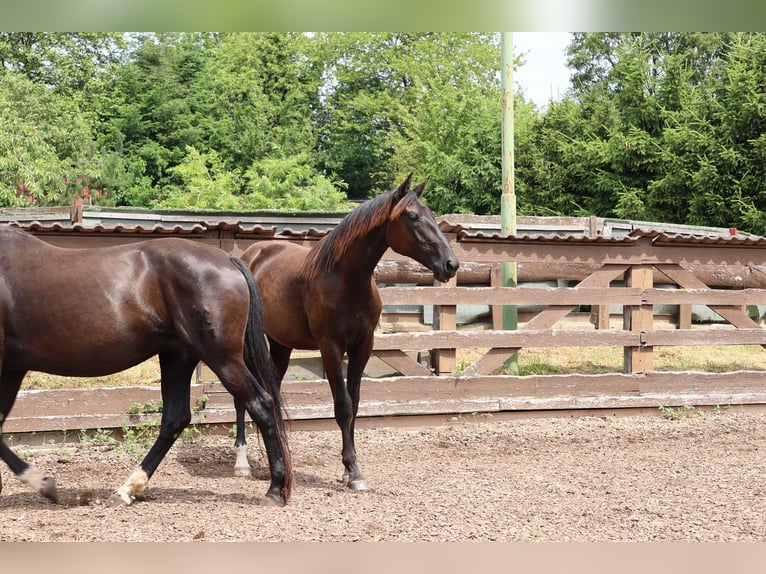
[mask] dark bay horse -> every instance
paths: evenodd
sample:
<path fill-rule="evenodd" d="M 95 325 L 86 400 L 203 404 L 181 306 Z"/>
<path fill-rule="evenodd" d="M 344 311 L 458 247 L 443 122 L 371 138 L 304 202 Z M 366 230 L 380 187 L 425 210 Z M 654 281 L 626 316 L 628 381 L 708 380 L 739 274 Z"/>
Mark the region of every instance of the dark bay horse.
<path fill-rule="evenodd" d="M 343 479 L 352 490 L 369 490 L 358 466 L 354 441 L 354 427 L 359 401 L 360 380 L 372 350 L 374 331 L 383 307 L 373 275 L 376 265 L 389 247 L 400 254 L 411 257 L 431 270 L 438 281 L 445 282 L 456 274 L 459 264 L 431 211 L 420 200 L 427 181 L 410 190 L 411 174 L 400 186 L 362 204 L 340 221 L 338 225 L 311 249 L 293 244 L 277 242 L 252 244 L 241 256 L 255 276 L 263 297 L 265 326 L 272 355 L 281 379 L 285 375 L 292 349 L 318 349 L 333 396 L 335 417 L 342 434 L 342 459 L 345 469 Z M 236 474 L 247 475 L 250 471 L 246 455 L 243 405 L 235 400 L 237 415 L 237 453 Z M 343 375 L 342 362 L 346 352 L 348 356 L 346 380 Z"/>
<path fill-rule="evenodd" d="M 205 362 L 257 423 L 266 447 L 272 480 L 263 502 L 283 506 L 290 496 L 292 473 L 280 403 L 280 381 L 268 354 L 259 292 L 250 272 L 240 261 L 221 250 L 180 238 L 163 238 L 106 248 L 72 249 L 58 248 L 18 229 L 0 225 L 0 456 L 21 481 L 52 501 L 58 499 L 54 480 L 20 459 L 2 440 L 2 423 L 8 417 L 25 374 L 31 370 L 66 376 L 102 376 L 123 370 L 159 354 L 163 410 L 158 438 L 138 467 L 110 498 L 111 504 L 130 504 L 142 490 L 190 419 L 190 379 L 199 360 Z"/>

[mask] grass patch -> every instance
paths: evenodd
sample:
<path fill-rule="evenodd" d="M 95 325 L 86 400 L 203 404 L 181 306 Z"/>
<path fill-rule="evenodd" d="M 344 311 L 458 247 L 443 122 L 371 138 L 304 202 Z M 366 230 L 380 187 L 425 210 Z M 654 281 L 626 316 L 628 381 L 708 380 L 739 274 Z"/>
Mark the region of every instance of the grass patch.
<path fill-rule="evenodd" d="M 518 359 L 520 375 L 593 374 L 618 373 L 623 372 L 624 352 L 622 347 L 564 347 L 554 348 L 521 349 Z M 695 371 L 716 373 L 743 370 L 766 371 L 766 350 L 756 345 L 744 346 L 676 347 L 658 347 L 654 349 L 654 371 Z"/>
<path fill-rule="evenodd" d="M 126 370 L 111 375 L 100 377 L 65 377 L 38 372 L 29 372 L 23 383 L 23 389 L 45 389 L 100 388 L 134 386 L 158 386 L 160 382 L 159 360 L 156 356 L 148 360 Z"/>

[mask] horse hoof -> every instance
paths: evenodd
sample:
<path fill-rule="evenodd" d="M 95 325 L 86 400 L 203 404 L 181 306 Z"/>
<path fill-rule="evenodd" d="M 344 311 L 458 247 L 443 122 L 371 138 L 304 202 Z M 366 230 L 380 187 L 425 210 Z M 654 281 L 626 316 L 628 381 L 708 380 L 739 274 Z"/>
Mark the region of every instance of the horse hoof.
<path fill-rule="evenodd" d="M 366 492 L 370 490 L 370 489 L 366 482 L 362 479 L 355 479 L 357 480 L 352 480 L 348 482 L 347 486 L 350 490 L 358 492 Z"/>
<path fill-rule="evenodd" d="M 132 498 L 127 495 L 115 491 L 115 492 L 111 494 L 108 500 L 109 505 L 113 507 L 126 506 L 130 505 L 133 501 Z"/>
<path fill-rule="evenodd" d="M 41 482 L 41 485 L 39 491 L 40 494 L 54 503 L 58 503 L 58 493 L 56 487 L 56 482 L 54 478 L 50 477 L 44 477 Z"/>
<path fill-rule="evenodd" d="M 283 507 L 287 504 L 279 496 L 267 494 L 259 501 L 259 506 L 264 507 Z"/>
<path fill-rule="evenodd" d="M 234 470 L 234 475 L 235 477 L 239 477 L 252 478 L 252 474 L 250 468 L 251 467 L 235 467 Z"/>

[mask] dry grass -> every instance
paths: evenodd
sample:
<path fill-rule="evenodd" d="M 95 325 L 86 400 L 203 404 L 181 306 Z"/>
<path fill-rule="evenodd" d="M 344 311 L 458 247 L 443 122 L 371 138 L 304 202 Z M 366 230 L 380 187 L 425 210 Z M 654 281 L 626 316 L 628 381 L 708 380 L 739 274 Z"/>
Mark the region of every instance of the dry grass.
<path fill-rule="evenodd" d="M 725 372 L 743 370 L 766 371 L 766 350 L 758 346 L 712 346 L 710 347 L 658 347 L 654 349 L 654 370 L 663 371 L 684 371 Z M 520 375 L 547 374 L 567 374 L 571 373 L 592 374 L 623 372 L 623 347 L 570 348 L 524 349 L 520 351 L 518 361 Z"/>
<path fill-rule="evenodd" d="M 24 380 L 22 389 L 54 389 L 77 388 L 100 388 L 130 386 L 156 386 L 160 384 L 159 363 L 157 356 L 127 370 L 111 375 L 100 377 L 84 378 L 64 377 L 37 372 L 30 372 Z"/>
<path fill-rule="evenodd" d="M 758 346 L 714 346 L 710 347 L 659 347 L 654 350 L 654 369 L 662 371 L 684 371 L 725 372 L 743 370 L 766 371 L 766 350 Z M 562 348 L 523 349 L 519 353 L 518 362 L 520 375 L 569 374 L 593 374 L 623 372 L 623 349 L 619 347 L 590 347 Z M 28 374 L 23 389 L 99 388 L 127 386 L 157 386 L 160 382 L 158 360 L 153 358 L 130 369 L 110 376 L 91 378 L 69 378 L 34 372 Z M 463 369 L 482 355 L 487 349 L 466 349 L 458 351 L 458 371 Z"/>

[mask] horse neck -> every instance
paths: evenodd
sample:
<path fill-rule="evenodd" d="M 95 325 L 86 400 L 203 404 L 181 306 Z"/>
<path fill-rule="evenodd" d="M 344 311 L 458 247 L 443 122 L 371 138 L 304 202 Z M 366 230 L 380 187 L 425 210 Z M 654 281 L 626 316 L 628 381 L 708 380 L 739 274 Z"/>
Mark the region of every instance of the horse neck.
<path fill-rule="evenodd" d="M 377 264 L 380 260 L 388 247 L 385 224 L 368 230 L 363 234 L 352 237 L 343 237 L 332 232 L 315 246 L 306 261 L 307 266 L 304 270 L 307 276 L 316 278 L 323 274 L 336 273 L 342 278 L 345 285 L 362 287 L 370 282 Z"/>
<path fill-rule="evenodd" d="M 350 246 L 346 253 L 346 256 L 339 260 L 339 271 L 348 281 L 357 276 L 360 281 L 367 281 L 373 274 L 376 266 L 384 254 L 388 247 L 385 234 L 385 228 L 383 227 L 371 231 L 365 238 L 361 238 Z"/>

